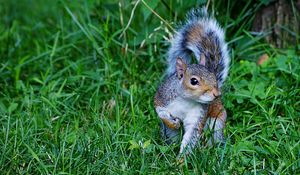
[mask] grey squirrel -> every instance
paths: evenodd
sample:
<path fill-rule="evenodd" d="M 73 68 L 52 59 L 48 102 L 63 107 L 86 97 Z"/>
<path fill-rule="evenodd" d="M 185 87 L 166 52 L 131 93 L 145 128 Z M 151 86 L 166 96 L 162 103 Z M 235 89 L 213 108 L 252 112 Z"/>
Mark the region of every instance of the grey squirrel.
<path fill-rule="evenodd" d="M 180 154 L 184 152 L 189 153 L 196 144 L 202 132 L 202 128 L 209 128 L 213 130 L 213 141 L 223 141 L 223 132 L 225 125 L 227 115 L 220 98 L 220 91 L 224 81 L 228 74 L 230 60 L 226 43 L 224 37 L 224 32 L 214 18 L 209 16 L 205 8 L 196 10 L 193 10 L 188 13 L 186 22 L 175 35 L 172 41 L 171 46 L 168 52 L 168 63 L 167 76 L 158 89 L 154 98 L 154 105 L 157 113 L 161 121 L 161 133 L 163 138 L 169 143 L 173 143 L 177 141 L 179 137 L 181 122 L 183 123 L 184 133 L 180 148 Z M 190 64 L 192 55 L 196 58 L 198 64 Z"/>

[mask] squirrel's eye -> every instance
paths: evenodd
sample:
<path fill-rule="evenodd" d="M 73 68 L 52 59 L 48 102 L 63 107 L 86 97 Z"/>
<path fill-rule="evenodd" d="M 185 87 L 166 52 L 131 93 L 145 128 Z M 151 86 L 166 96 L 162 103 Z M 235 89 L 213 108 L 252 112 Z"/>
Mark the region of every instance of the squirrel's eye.
<path fill-rule="evenodd" d="M 195 78 L 191 78 L 190 81 L 191 85 L 195 86 L 195 85 L 199 84 L 198 80 Z"/>

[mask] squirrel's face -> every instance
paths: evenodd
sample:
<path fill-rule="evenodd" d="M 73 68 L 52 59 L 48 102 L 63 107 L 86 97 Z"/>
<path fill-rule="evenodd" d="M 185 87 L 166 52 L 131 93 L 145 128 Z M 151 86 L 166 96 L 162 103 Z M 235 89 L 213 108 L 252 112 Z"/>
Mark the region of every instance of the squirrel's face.
<path fill-rule="evenodd" d="M 181 59 L 177 59 L 177 76 L 180 80 L 182 88 L 182 95 L 187 98 L 190 98 L 197 101 L 197 102 L 204 103 L 208 103 L 212 101 L 217 97 L 220 95 L 219 88 L 218 90 L 216 76 L 205 68 L 204 66 L 197 64 L 188 65 L 188 67 Z"/>

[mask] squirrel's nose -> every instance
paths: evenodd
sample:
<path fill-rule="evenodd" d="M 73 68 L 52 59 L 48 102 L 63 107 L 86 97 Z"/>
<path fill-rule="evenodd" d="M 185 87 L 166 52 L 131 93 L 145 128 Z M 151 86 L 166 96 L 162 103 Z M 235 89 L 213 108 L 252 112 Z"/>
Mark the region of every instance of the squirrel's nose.
<path fill-rule="evenodd" d="M 216 97 L 217 97 L 221 95 L 220 90 L 219 92 L 218 88 L 213 88 L 212 92 L 215 98 Z"/>

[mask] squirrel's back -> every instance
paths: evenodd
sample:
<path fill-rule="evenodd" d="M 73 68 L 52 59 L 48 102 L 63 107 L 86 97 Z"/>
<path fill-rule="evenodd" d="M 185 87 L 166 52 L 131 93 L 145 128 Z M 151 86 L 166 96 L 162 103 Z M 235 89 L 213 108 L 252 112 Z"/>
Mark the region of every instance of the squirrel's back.
<path fill-rule="evenodd" d="M 199 63 L 202 59 L 205 59 L 205 67 L 216 75 L 219 87 L 221 87 L 224 81 L 228 74 L 230 60 L 228 52 L 227 45 L 225 41 L 224 32 L 217 22 L 213 17 L 209 16 L 205 8 L 200 8 L 202 9 L 192 10 L 188 13 L 186 22 L 179 30 L 175 35 L 172 41 L 171 46 L 168 52 L 168 66 L 167 74 L 173 74 L 176 69 L 176 59 L 179 57 L 183 59 L 188 63 L 189 63 L 193 54 Z"/>

